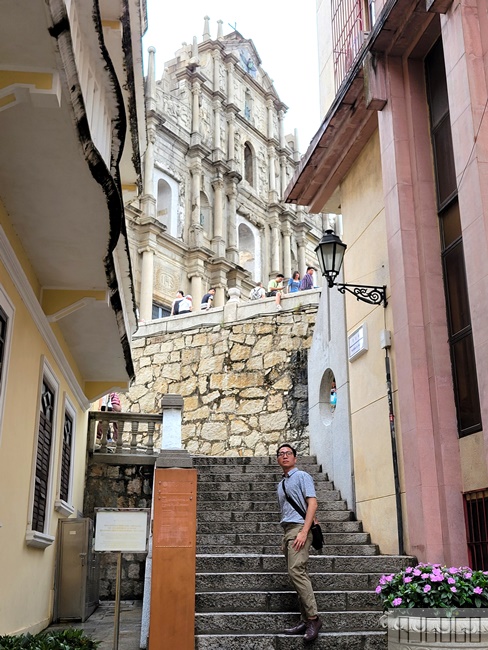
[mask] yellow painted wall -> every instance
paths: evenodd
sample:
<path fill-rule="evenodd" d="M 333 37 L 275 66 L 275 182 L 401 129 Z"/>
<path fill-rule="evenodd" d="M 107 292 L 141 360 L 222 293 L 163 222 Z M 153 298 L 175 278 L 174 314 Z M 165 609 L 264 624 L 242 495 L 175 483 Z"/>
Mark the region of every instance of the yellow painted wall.
<path fill-rule="evenodd" d="M 373 540 L 384 553 L 396 553 L 398 549 L 397 526 L 389 416 L 386 385 L 385 352 L 380 346 L 380 333 L 382 329 L 393 330 L 390 310 L 365 304 L 346 294 L 346 319 L 348 336 L 360 325 L 366 324 L 368 335 L 368 351 L 349 363 L 351 413 L 357 513 Z M 377 131 L 369 141 L 341 185 L 342 208 L 344 233 L 343 240 L 349 246 L 344 261 L 344 282 L 377 286 L 389 285 L 389 276 L 379 141 Z M 394 389 L 396 385 L 394 340 L 390 355 Z M 401 445 L 401 431 L 396 420 L 398 444 Z"/>
<path fill-rule="evenodd" d="M 4 266 L 0 260 L 0 283 L 15 307 L 14 321 L 10 357 L 6 379 L 6 397 L 0 443 L 0 489 L 2 496 L 0 503 L 0 568 L 2 596 L 0 602 L 0 634 L 40 630 L 48 624 L 52 613 L 54 567 L 56 548 L 55 543 L 44 550 L 27 547 L 25 538 L 30 512 L 29 503 L 31 494 L 34 451 L 38 418 L 39 388 L 44 354 L 59 383 L 57 410 L 52 500 L 48 507 L 51 519 L 49 534 L 56 535 L 58 516 L 53 507 L 59 493 L 60 459 L 64 410 L 63 393 L 67 394 L 76 412 L 75 444 L 76 448 L 72 504 L 76 511 L 82 511 L 87 422 L 87 415 L 76 401 L 47 347 L 28 310 L 17 291 Z M 0 203 L 0 224 L 9 232 L 5 212 Z M 37 284 L 27 267 L 30 283 Z M 18 242 L 13 240 L 12 245 L 18 251 Z"/>

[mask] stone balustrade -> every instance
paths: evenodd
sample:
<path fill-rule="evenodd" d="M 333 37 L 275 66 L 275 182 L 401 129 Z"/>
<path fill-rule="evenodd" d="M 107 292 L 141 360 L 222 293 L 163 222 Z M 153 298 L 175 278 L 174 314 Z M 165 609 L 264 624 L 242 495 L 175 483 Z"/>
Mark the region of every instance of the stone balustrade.
<path fill-rule="evenodd" d="M 89 450 L 95 454 L 140 455 L 154 456 L 159 453 L 161 436 L 162 415 L 158 414 L 113 412 L 114 411 L 91 411 L 89 415 Z M 113 423 L 117 424 L 118 432 L 117 439 L 112 442 L 107 439 L 113 435 Z M 97 437 L 97 432 L 101 432 L 101 437 Z"/>

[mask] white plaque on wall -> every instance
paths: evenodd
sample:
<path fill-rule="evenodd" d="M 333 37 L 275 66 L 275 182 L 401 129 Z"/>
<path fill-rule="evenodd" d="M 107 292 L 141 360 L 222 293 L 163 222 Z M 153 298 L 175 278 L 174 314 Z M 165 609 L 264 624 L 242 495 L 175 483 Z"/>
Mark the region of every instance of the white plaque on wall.
<path fill-rule="evenodd" d="M 368 350 L 368 344 L 367 325 L 368 324 L 364 323 L 348 336 L 348 358 L 350 362 L 354 360 L 363 354 Z"/>
<path fill-rule="evenodd" d="M 147 551 L 148 527 L 148 516 L 150 511 L 146 509 L 96 509 L 96 521 L 94 550 L 106 552 L 121 552 L 134 553 Z"/>

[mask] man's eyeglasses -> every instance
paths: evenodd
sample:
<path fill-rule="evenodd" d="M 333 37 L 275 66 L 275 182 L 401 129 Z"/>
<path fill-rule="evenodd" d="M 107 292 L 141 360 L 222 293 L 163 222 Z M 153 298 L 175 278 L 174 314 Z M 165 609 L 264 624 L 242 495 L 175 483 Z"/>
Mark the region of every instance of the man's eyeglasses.
<path fill-rule="evenodd" d="M 289 451 L 285 452 L 279 452 L 277 455 L 277 457 L 285 457 L 293 455 L 293 453 L 292 451 Z"/>

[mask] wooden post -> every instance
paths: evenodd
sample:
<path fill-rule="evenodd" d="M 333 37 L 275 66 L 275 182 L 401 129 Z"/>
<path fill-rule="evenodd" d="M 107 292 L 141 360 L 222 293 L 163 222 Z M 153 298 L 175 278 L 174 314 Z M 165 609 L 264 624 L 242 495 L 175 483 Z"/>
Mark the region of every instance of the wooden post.
<path fill-rule="evenodd" d="M 196 509 L 197 471 L 193 469 L 158 468 L 158 462 L 155 469 L 153 517 L 153 546 L 149 635 L 149 650 L 194 650 L 195 597 L 196 549 Z"/>

